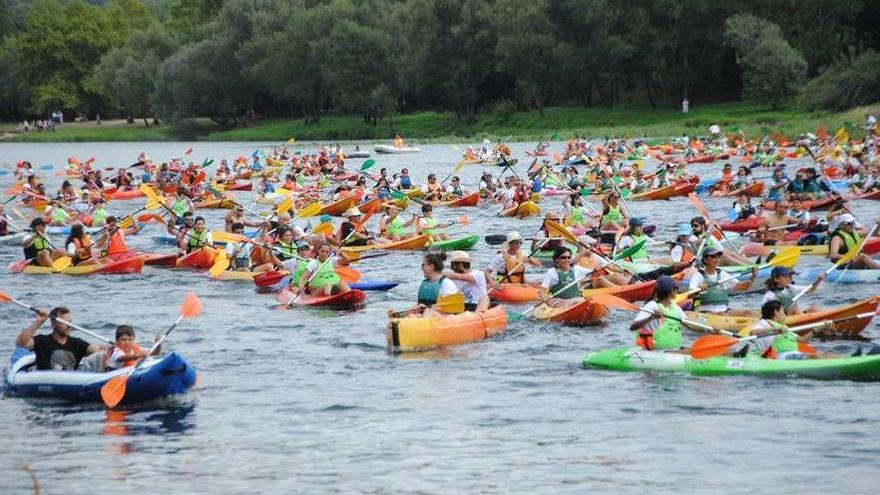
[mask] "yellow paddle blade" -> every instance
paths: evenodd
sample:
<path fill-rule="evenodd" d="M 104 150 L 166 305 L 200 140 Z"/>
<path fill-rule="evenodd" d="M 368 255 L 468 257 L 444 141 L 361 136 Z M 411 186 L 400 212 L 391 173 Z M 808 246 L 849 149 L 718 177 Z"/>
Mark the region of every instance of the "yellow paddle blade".
<path fill-rule="evenodd" d="M 331 222 L 324 222 L 315 226 L 313 230 L 314 233 L 324 235 L 332 234 L 334 230 L 333 226 Z"/>
<path fill-rule="evenodd" d="M 276 214 L 280 215 L 289 211 L 292 205 L 293 199 L 291 195 L 287 195 L 275 209 Z"/>
<path fill-rule="evenodd" d="M 153 210 L 157 209 L 161 207 L 161 203 L 158 201 L 151 198 L 146 202 L 145 206 L 145 210 Z"/>
<path fill-rule="evenodd" d="M 67 256 L 59 258 L 52 262 L 52 267 L 54 271 L 58 272 L 62 271 L 70 266 L 72 262 L 72 258 Z"/>
<path fill-rule="evenodd" d="M 464 297 L 462 293 L 457 293 L 444 296 L 438 298 L 434 306 L 438 310 L 445 313 L 455 314 L 464 312 Z"/>
<path fill-rule="evenodd" d="M 230 261 L 227 255 L 225 250 L 219 250 L 218 255 L 213 266 L 209 269 L 209 276 L 212 278 L 217 278 L 228 269 L 230 265 Z"/>
<path fill-rule="evenodd" d="M 138 187 L 140 191 L 151 200 L 158 202 L 162 202 L 161 201 L 157 193 L 153 188 L 146 184 L 142 184 Z"/>
<path fill-rule="evenodd" d="M 551 220 L 546 220 L 545 223 L 549 234 L 555 234 L 560 237 L 564 238 L 575 245 L 579 244 L 579 242 L 575 236 L 567 229 L 563 226 L 558 223 Z"/>
<path fill-rule="evenodd" d="M 249 239 L 245 236 L 224 231 L 212 231 L 211 234 L 213 240 L 217 242 L 230 243 L 243 242 L 247 242 Z"/>
<path fill-rule="evenodd" d="M 678 305 L 687 300 L 695 293 L 700 292 L 698 288 L 693 290 L 691 290 L 677 294 L 674 299 L 674 304 Z"/>
<path fill-rule="evenodd" d="M 798 263 L 801 253 L 797 246 L 782 246 L 777 251 L 777 255 L 767 263 L 773 266 L 783 266 L 787 268 L 792 268 Z"/>
<path fill-rule="evenodd" d="M 121 228 L 125 229 L 129 228 L 133 226 L 133 221 L 131 216 L 128 216 L 119 222 L 118 227 Z"/>
<path fill-rule="evenodd" d="M 359 252 L 345 251 L 339 251 L 339 254 L 349 262 L 355 262 L 359 260 L 361 256 Z"/>
<path fill-rule="evenodd" d="M 463 160 L 461 160 L 455 165 L 452 172 L 454 173 L 454 174 L 459 172 L 463 167 L 465 165 L 465 161 Z"/>
<path fill-rule="evenodd" d="M 287 144 L 290 145 L 294 144 L 295 142 L 295 138 L 291 137 L 291 138 L 287 140 Z"/>
<path fill-rule="evenodd" d="M 318 215 L 321 211 L 323 207 L 319 202 L 313 202 L 303 208 L 297 213 L 297 217 L 304 218 L 310 217 Z"/>

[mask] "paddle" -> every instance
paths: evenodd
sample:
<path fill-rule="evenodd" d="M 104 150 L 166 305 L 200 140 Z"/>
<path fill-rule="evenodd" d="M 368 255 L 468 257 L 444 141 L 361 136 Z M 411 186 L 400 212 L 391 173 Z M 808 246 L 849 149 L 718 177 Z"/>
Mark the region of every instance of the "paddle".
<path fill-rule="evenodd" d="M 519 269 L 525 266 L 529 259 L 533 257 L 537 253 L 540 251 L 544 244 L 550 240 L 548 239 L 544 239 L 533 248 L 522 262 L 519 263 L 510 270 L 505 269 L 505 276 L 501 279 L 503 284 L 504 280 L 511 281 L 511 275 L 516 274 Z M 498 285 L 495 285 L 487 291 L 490 293 L 494 290 L 498 288 Z M 525 272 L 524 270 L 520 275 L 524 276 Z"/>
<path fill-rule="evenodd" d="M 593 300 L 598 303 L 613 308 L 631 311 L 640 311 L 649 312 L 642 308 L 619 297 L 606 293 L 597 293 L 592 296 Z M 652 314 L 673 320 L 706 331 L 716 332 L 717 330 L 710 326 L 685 318 L 680 319 L 672 316 L 663 315 L 657 312 L 651 312 Z"/>
<path fill-rule="evenodd" d="M 730 347 L 741 342 L 757 339 L 758 335 L 751 335 L 747 337 L 735 337 L 731 335 L 709 335 L 698 338 L 691 347 L 691 355 L 697 359 L 704 359 L 725 353 Z M 829 322 L 834 324 L 859 319 L 872 317 L 876 314 L 873 312 L 865 312 L 853 316 L 845 317 L 833 320 L 825 320 L 821 321 L 788 328 L 789 331 L 798 332 L 809 330 L 826 326 Z"/>
<path fill-rule="evenodd" d="M 520 314 L 511 310 L 508 314 L 508 321 L 514 322 L 520 320 L 546 302 L 542 300 L 542 301 L 532 306 Z M 560 293 L 573 286 L 592 274 L 592 270 L 582 276 L 575 279 L 561 288 L 551 295 L 549 299 L 551 299 Z"/>
<path fill-rule="evenodd" d="M 13 298 L 8 294 L 0 290 L 0 303 L 10 302 L 37 314 L 43 314 L 40 310 L 27 304 Z M 113 345 L 115 342 L 82 327 L 61 319 L 55 319 L 59 322 L 84 333 L 94 338 Z"/>
<path fill-rule="evenodd" d="M 862 241 L 855 251 L 853 251 L 851 257 L 849 252 L 842 256 L 840 260 L 835 264 L 835 266 L 845 260 L 847 261 L 851 260 L 859 255 L 870 238 L 876 231 L 878 227 L 876 223 L 869 233 Z M 841 275 L 840 279 L 843 279 L 850 267 L 848 264 Z M 830 269 L 826 274 L 830 273 Z"/>
<path fill-rule="evenodd" d="M 549 233 L 551 231 L 556 234 L 574 244 L 586 248 L 610 264 L 613 264 L 625 272 L 633 276 L 638 280 L 640 280 L 637 274 L 632 273 L 614 262 L 624 257 L 630 256 L 644 245 L 643 242 L 641 246 L 637 243 L 615 256 L 614 260 L 609 259 L 602 253 L 592 246 L 588 246 L 581 242 L 567 229 L 563 226 L 551 220 L 545 220 L 545 224 Z"/>
<path fill-rule="evenodd" d="M 229 268 L 230 264 L 230 260 L 228 257 L 225 249 L 217 249 L 218 255 L 216 258 L 215 262 L 209 270 L 209 274 L 210 278 L 217 278 Z"/>
<path fill-rule="evenodd" d="M 129 377 L 145 362 L 146 358 L 141 358 L 134 366 L 127 369 L 127 373 L 114 377 L 102 386 L 100 393 L 102 399 L 108 408 L 112 408 L 119 404 L 124 398 Z M 192 318 L 201 314 L 202 310 L 202 304 L 194 293 L 190 291 L 187 295 L 180 309 L 180 315 L 177 319 L 154 344 L 146 354 L 146 356 L 152 355 L 180 323 L 185 318 Z"/>
<path fill-rule="evenodd" d="M 431 307 L 443 313 L 452 314 L 456 314 L 464 312 L 464 297 L 462 293 L 459 292 L 449 295 L 438 297 L 437 301 Z M 392 313 L 391 317 L 398 317 L 405 316 L 410 310 Z"/>
<path fill-rule="evenodd" d="M 321 263 L 318 267 L 309 277 L 303 286 L 303 290 L 300 290 L 294 297 L 289 299 L 286 304 L 280 306 L 280 309 L 289 309 L 292 304 L 298 300 L 305 291 L 304 289 L 309 286 L 308 285 L 315 277 L 328 263 L 332 263 L 336 256 L 331 254 L 323 263 Z"/>

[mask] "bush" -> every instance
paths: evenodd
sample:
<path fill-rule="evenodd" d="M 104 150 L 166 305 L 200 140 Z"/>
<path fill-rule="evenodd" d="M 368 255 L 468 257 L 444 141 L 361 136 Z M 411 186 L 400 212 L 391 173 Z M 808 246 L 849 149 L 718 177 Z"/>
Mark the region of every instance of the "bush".
<path fill-rule="evenodd" d="M 843 60 L 833 65 L 809 82 L 800 95 L 800 100 L 808 110 L 821 110 L 838 111 L 874 103 L 880 101 L 880 54 L 870 51 L 852 60 Z"/>
<path fill-rule="evenodd" d="M 493 107 L 492 114 L 496 117 L 500 119 L 508 119 L 513 117 L 517 112 L 517 108 L 515 103 L 511 101 L 506 99 L 502 99 L 495 103 Z"/>

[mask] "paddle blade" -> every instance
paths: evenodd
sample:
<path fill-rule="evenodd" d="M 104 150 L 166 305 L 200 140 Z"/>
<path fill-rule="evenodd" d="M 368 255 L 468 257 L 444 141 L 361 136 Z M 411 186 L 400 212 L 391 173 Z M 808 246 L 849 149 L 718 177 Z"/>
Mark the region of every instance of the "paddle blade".
<path fill-rule="evenodd" d="M 189 155 L 193 152 L 193 148 L 189 148 L 185 151 L 184 155 L 188 156 Z"/>
<path fill-rule="evenodd" d="M 434 306 L 437 310 L 446 313 L 455 314 L 464 312 L 464 298 L 462 293 L 455 293 L 447 296 L 443 296 L 437 299 L 437 301 Z"/>
<path fill-rule="evenodd" d="M 225 250 L 220 250 L 218 255 L 213 266 L 209 269 L 209 276 L 212 278 L 217 278 L 228 269 L 230 265 L 230 261 L 227 255 Z"/>
<path fill-rule="evenodd" d="M 134 223 L 131 216 L 127 216 L 123 220 L 119 222 L 118 227 L 124 229 L 126 229 L 132 227 Z"/>
<path fill-rule="evenodd" d="M 355 283 L 359 281 L 362 277 L 361 273 L 354 269 L 350 267 L 346 266 L 340 266 L 335 269 L 336 273 L 347 283 Z"/>
<path fill-rule="evenodd" d="M 630 311 L 641 311 L 640 307 L 621 298 L 610 294 L 602 293 L 592 294 L 591 299 L 596 302 L 612 308 L 615 308 Z"/>
<path fill-rule="evenodd" d="M 100 394 L 103 401 L 108 408 L 112 408 L 119 404 L 124 396 L 129 375 L 128 373 L 115 377 L 110 380 L 103 386 L 102 386 Z"/>
<path fill-rule="evenodd" d="M 694 342 L 690 352 L 692 357 L 696 359 L 705 359 L 722 354 L 728 350 L 731 346 L 740 342 L 740 339 L 724 335 L 715 335 L 706 335 L 699 338 Z"/>
<path fill-rule="evenodd" d="M 631 256 L 635 253 L 639 251 L 644 245 L 646 241 L 645 239 L 641 239 L 628 248 L 621 252 L 617 254 L 614 258 L 614 260 L 620 260 Z"/>
<path fill-rule="evenodd" d="M 10 295 L 3 291 L 0 291 L 0 303 L 2 303 L 11 302 L 13 299 Z"/>
<path fill-rule="evenodd" d="M 560 224 L 551 220 L 546 220 L 545 224 L 549 233 L 563 238 L 576 245 L 580 243 L 577 239 L 570 231 Z"/>
<path fill-rule="evenodd" d="M 72 262 L 72 258 L 67 256 L 56 259 L 52 264 L 52 267 L 54 271 L 58 272 L 62 271 L 70 266 Z"/>
<path fill-rule="evenodd" d="M 300 210 L 297 215 L 298 217 L 303 218 L 312 217 L 318 215 L 322 209 L 322 205 L 318 202 L 313 202 L 308 205 Z"/>
<path fill-rule="evenodd" d="M 359 170 L 364 171 L 374 166 L 376 162 L 375 161 L 374 159 L 367 159 L 361 166 Z"/>
<path fill-rule="evenodd" d="M 153 188 L 146 184 L 142 184 L 138 187 L 140 191 L 151 200 L 157 203 L 162 203 L 156 192 Z"/>
<path fill-rule="evenodd" d="M 181 316 L 184 318 L 192 318 L 200 315 L 203 308 L 202 304 L 194 292 L 189 292 L 187 295 L 181 308 Z"/>
<path fill-rule="evenodd" d="M 214 241 L 219 242 L 228 243 L 245 242 L 249 240 L 246 236 L 241 235 L 227 232 L 223 231 L 212 231 L 211 235 Z"/>
<path fill-rule="evenodd" d="M 293 202 L 293 199 L 291 195 L 287 195 L 275 209 L 275 213 L 278 215 L 285 213 L 290 210 Z"/>
<path fill-rule="evenodd" d="M 460 161 L 454 166 L 452 173 L 453 171 L 453 174 L 457 173 L 462 169 L 465 164 L 464 160 Z"/>
<path fill-rule="evenodd" d="M 158 201 L 151 198 L 149 198 L 145 205 L 145 209 L 149 210 L 153 210 L 158 208 L 161 207 L 161 203 Z"/>
<path fill-rule="evenodd" d="M 334 230 L 333 226 L 331 222 L 324 222 L 314 226 L 313 233 L 324 235 L 332 234 Z"/>
<path fill-rule="evenodd" d="M 497 235 L 487 235 L 484 239 L 486 243 L 493 246 L 502 244 L 506 242 L 507 236 L 499 234 Z"/>

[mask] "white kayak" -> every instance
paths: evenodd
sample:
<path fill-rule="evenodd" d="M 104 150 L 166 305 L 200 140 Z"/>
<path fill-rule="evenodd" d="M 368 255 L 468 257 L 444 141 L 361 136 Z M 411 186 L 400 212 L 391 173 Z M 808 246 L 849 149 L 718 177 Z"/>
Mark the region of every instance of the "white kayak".
<path fill-rule="evenodd" d="M 374 151 L 381 154 L 407 154 L 420 153 L 422 149 L 413 147 L 404 147 L 398 148 L 393 146 L 385 145 L 377 145 L 374 147 Z"/>
<path fill-rule="evenodd" d="M 850 284 L 863 283 L 876 283 L 880 282 L 880 270 L 874 269 L 861 269 L 857 270 L 853 269 L 846 270 L 842 269 L 836 269 L 827 274 L 826 282 Z M 827 268 L 815 268 L 799 272 L 799 278 L 806 281 L 813 282 L 820 274 L 824 273 Z"/>
<path fill-rule="evenodd" d="M 344 153 L 345 158 L 369 158 L 371 154 L 367 151 L 350 151 L 352 152 Z"/>

